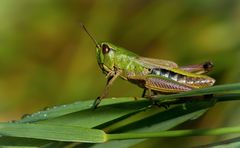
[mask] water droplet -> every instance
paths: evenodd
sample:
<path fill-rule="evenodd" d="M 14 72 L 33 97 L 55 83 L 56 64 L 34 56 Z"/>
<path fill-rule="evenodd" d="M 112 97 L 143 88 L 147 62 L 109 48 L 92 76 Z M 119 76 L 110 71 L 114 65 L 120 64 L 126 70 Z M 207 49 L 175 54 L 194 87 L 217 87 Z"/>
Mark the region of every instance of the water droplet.
<path fill-rule="evenodd" d="M 205 113 L 203 112 L 201 112 L 195 115 L 195 116 L 190 119 L 191 120 L 193 120 L 197 119 Z"/>
<path fill-rule="evenodd" d="M 183 110 L 187 110 L 187 108 L 186 104 L 182 104 L 182 106 Z"/>
<path fill-rule="evenodd" d="M 47 106 L 45 107 L 40 111 L 44 111 L 49 110 L 49 107 Z"/>
<path fill-rule="evenodd" d="M 31 114 L 26 114 L 22 115 L 21 119 L 23 119 L 31 116 Z"/>
<path fill-rule="evenodd" d="M 10 120 L 12 121 L 8 121 L 8 123 L 15 123 L 17 121 L 15 120 Z"/>
<path fill-rule="evenodd" d="M 47 117 L 47 114 L 43 114 L 43 117 Z"/>

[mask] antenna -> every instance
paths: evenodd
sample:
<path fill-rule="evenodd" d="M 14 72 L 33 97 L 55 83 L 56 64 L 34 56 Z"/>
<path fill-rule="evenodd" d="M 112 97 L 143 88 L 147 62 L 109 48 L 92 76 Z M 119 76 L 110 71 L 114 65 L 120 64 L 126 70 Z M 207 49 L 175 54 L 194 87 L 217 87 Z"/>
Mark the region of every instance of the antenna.
<path fill-rule="evenodd" d="M 94 37 L 90 34 L 82 22 L 81 25 L 82 26 L 84 30 L 88 35 L 94 43 L 96 46 L 96 47 L 100 48 L 99 44 L 98 43 Z"/>

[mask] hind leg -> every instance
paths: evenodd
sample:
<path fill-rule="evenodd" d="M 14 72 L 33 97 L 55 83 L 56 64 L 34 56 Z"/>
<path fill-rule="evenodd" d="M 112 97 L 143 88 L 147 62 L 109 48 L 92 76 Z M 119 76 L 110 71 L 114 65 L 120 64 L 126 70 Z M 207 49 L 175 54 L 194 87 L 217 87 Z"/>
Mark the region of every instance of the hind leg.
<path fill-rule="evenodd" d="M 199 74 L 203 74 L 207 73 L 213 69 L 213 63 L 208 61 L 209 62 L 207 62 L 200 64 L 199 64 L 184 66 L 181 67 L 179 68 L 185 71 L 194 73 Z"/>

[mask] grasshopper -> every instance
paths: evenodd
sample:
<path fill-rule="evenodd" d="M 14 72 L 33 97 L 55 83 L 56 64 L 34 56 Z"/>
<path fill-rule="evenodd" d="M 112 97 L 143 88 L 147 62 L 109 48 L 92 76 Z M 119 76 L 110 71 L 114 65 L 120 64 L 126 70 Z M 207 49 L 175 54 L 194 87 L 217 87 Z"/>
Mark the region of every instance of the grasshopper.
<path fill-rule="evenodd" d="M 109 89 L 115 80 L 119 77 L 137 85 L 143 89 L 142 97 L 144 97 L 147 90 L 148 92 L 147 98 L 151 99 L 152 93 L 157 94 L 157 93 L 166 94 L 179 93 L 195 89 L 207 87 L 211 86 L 215 83 L 215 79 L 203 74 L 205 74 L 213 69 L 213 64 L 210 62 L 206 62 L 199 64 L 184 66 L 180 67 L 174 62 L 166 60 L 149 58 L 140 56 L 130 51 L 118 46 L 108 42 L 102 42 L 98 43 L 88 31 L 82 23 L 82 27 L 94 43 L 96 45 L 97 61 L 99 66 L 107 78 L 107 83 L 101 96 L 94 101 L 93 106 L 95 109 L 100 104 L 101 100 L 107 96 Z"/>

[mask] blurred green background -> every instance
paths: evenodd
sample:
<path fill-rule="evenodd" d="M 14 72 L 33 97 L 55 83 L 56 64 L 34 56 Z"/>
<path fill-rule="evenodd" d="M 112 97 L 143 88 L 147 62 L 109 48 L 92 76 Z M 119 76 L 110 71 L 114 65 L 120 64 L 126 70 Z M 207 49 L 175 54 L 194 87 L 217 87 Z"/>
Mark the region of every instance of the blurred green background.
<path fill-rule="evenodd" d="M 159 0 L 87 0 L 17 0 L 1 0 L 0 5 L 0 102 L 0 121 L 19 119 L 22 114 L 36 111 L 47 106 L 68 103 L 78 100 L 94 99 L 101 94 L 106 81 L 96 62 L 95 46 L 80 26 L 80 22 L 84 23 L 96 39 L 100 41 L 108 41 L 123 47 L 143 56 L 171 60 L 176 62 L 180 65 L 185 65 L 199 63 L 210 60 L 215 64 L 214 71 L 209 74 L 217 80 L 217 84 L 240 82 L 240 49 L 240 0 L 171 0 L 167 1 Z M 214 127 L 239 124 L 240 120 L 237 116 L 240 112 L 239 103 L 231 103 L 219 104 L 209 111 L 207 115 L 203 117 L 189 127 Z M 111 89 L 110 96 L 137 96 L 141 95 L 141 89 L 123 80 L 117 80 Z"/>

